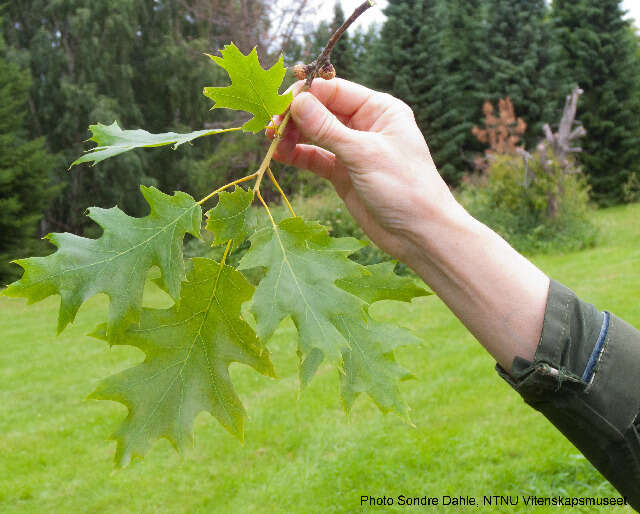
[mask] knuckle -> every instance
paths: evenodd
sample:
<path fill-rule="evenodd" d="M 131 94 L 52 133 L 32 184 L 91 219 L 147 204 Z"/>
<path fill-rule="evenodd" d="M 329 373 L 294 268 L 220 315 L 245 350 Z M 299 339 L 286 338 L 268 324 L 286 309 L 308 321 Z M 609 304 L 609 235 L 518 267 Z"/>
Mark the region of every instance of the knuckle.
<path fill-rule="evenodd" d="M 414 119 L 414 113 L 410 106 L 408 104 L 401 100 L 396 98 L 395 101 L 395 106 L 399 113 L 412 119 Z"/>
<path fill-rule="evenodd" d="M 334 138 L 336 130 L 335 124 L 337 120 L 333 115 L 329 114 L 323 118 L 316 132 L 316 140 L 321 143 L 327 142 Z"/>
<path fill-rule="evenodd" d="M 393 103 L 396 99 L 394 96 L 388 93 L 384 92 L 380 92 L 379 94 L 379 98 L 378 99 L 380 104 L 389 104 Z"/>

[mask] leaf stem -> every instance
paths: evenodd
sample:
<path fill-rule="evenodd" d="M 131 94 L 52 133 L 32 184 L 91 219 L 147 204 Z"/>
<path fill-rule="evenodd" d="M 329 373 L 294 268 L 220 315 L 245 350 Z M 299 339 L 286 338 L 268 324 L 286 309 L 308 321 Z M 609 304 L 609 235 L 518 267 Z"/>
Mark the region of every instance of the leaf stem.
<path fill-rule="evenodd" d="M 282 197 L 286 204 L 292 216 L 294 217 L 296 216 L 291 204 L 288 199 L 286 195 L 280 186 L 275 177 L 270 167 L 268 167 L 267 172 L 272 182 Z"/>
<path fill-rule="evenodd" d="M 280 141 L 286 127 L 291 117 L 290 111 L 287 112 L 275 132 L 274 138 L 257 172 L 258 176 L 253 190 L 257 193 L 259 190 L 260 184 L 263 176 L 269 166 L 275 151 Z"/>
<path fill-rule="evenodd" d="M 220 192 L 234 185 L 250 180 L 255 177 L 258 176 L 258 172 L 256 172 L 251 174 L 231 182 L 217 189 L 209 194 L 199 201 L 198 200 L 197 205 L 201 205 L 202 204 Z"/>
<path fill-rule="evenodd" d="M 232 239 L 228 239 L 230 240 L 228 241 L 224 252 L 220 263 L 222 268 L 223 265 L 224 267 L 225 262 L 230 250 L 231 244 L 233 240 Z"/>
<path fill-rule="evenodd" d="M 266 210 L 267 213 L 270 219 L 272 225 L 275 231 L 276 230 L 277 232 L 277 225 L 274 219 L 268 206 L 259 191 L 260 190 L 256 190 L 255 193 L 259 200 L 262 204 Z"/>

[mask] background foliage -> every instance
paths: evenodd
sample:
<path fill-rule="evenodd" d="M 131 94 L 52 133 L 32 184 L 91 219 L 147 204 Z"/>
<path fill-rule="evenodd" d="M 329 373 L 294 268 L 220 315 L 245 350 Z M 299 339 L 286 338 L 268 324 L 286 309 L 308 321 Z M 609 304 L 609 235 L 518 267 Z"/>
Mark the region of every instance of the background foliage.
<path fill-rule="evenodd" d="M 27 122 L 29 91 L 32 82 L 29 70 L 20 70 L 18 66 L 5 58 L 5 48 L 1 30 L 0 31 L 0 277 L 11 279 L 15 278 L 19 270 L 8 262 L 18 253 L 41 252 L 43 249 L 36 237 L 44 210 L 59 190 L 51 184 L 49 173 L 53 164 L 62 165 L 59 158 L 47 152 L 44 138 L 31 139 L 28 133 Z"/>
<path fill-rule="evenodd" d="M 0 144 L 0 162 L 4 163 L 2 202 L 12 202 L 13 229 L 0 230 L 0 247 L 4 260 L 22 255 L 31 236 L 18 237 L 16 233 L 44 235 L 52 230 L 94 235 L 83 210 L 89 205 L 108 207 L 116 204 L 131 215 L 143 215 L 144 208 L 137 199 L 138 184 L 154 185 L 166 192 L 181 188 L 197 196 L 211 190 L 211 186 L 252 171 L 266 144 L 238 134 L 204 140 L 178 151 L 134 152 L 99 167 L 66 173 L 66 165 L 84 150 L 88 123 L 119 121 L 125 128 L 145 128 L 153 132 L 224 127 L 235 121 L 230 114 L 208 112 L 208 101 L 200 94 L 203 86 L 221 80 L 203 55 L 233 40 L 245 53 L 256 44 L 267 66 L 284 50 L 286 64 L 311 61 L 346 15 L 338 3 L 332 19 L 310 22 L 308 0 L 284 7 L 269 0 L 117 0 L 113 2 L 27 0 L 5 4 L 1 23 L 5 44 L 0 52 L 8 67 L 2 76 L 20 90 L 12 94 L 11 121 L 1 128 L 5 143 L 18 128 L 21 144 L 37 145 L 20 149 L 16 143 Z M 634 200 L 634 178 L 640 174 L 640 55 L 638 41 L 617 0 L 555 0 L 549 6 L 542 0 L 390 0 L 385 11 L 387 19 L 383 25 L 349 31 L 333 55 L 339 75 L 397 95 L 411 105 L 442 175 L 451 186 L 457 187 L 483 149 L 470 130 L 482 120 L 482 103 L 509 96 L 528 126 L 522 142 L 528 147 L 536 146 L 542 124 L 557 120 L 564 97 L 576 83 L 586 90 L 577 115 L 587 130 L 580 161 L 595 200 L 601 205 Z M 299 170 L 287 169 L 282 183 L 286 190 L 307 195 L 318 192 L 318 182 Z M 29 209 L 15 208 L 20 189 L 30 192 Z M 0 265 L 0 281 L 11 281 L 11 266 Z M 30 179 L 16 169 L 9 171 L 9 160 L 29 171 Z M 29 164 L 15 156 L 30 154 Z M 31 179 L 41 185 L 24 187 Z"/>
<path fill-rule="evenodd" d="M 527 171 L 520 156 L 500 156 L 492 160 L 482 179 L 464 185 L 459 194 L 459 199 L 472 215 L 495 230 L 521 252 L 531 253 L 555 250 L 579 250 L 595 245 L 597 231 L 592 221 L 593 213 L 589 207 L 589 189 L 585 179 L 581 174 L 565 174 L 560 165 L 553 160 L 549 172 L 542 168 L 538 155 L 529 161 Z M 558 210 L 552 213 L 550 208 L 552 195 Z M 527 174 L 533 175 L 534 179 L 529 179 Z"/>

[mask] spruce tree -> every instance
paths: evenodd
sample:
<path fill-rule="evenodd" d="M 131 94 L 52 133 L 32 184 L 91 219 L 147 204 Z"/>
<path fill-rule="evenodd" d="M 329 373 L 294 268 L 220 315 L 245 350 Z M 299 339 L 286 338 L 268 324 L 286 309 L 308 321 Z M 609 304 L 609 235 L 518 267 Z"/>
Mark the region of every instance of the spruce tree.
<path fill-rule="evenodd" d="M 124 155 L 116 161 L 92 169 L 67 173 L 68 164 L 87 147 L 82 143 L 90 136 L 85 122 L 110 124 L 115 120 L 126 129 L 145 128 L 153 132 L 202 128 L 215 120 L 216 126 L 235 116 L 209 112 L 210 102 L 201 94 L 203 86 L 223 77 L 203 53 L 214 53 L 229 41 L 235 41 L 245 49 L 254 45 L 253 34 L 262 29 L 260 24 L 229 23 L 197 18 L 189 9 L 210 6 L 205 0 L 185 2 L 178 0 L 119 0 L 114 2 L 83 0 L 52 2 L 45 0 L 23 0 L 6 5 L 4 25 L 7 43 L 17 53 L 26 55 L 34 79 L 29 99 L 33 107 L 30 125 L 33 136 L 46 136 L 49 149 L 61 155 L 61 165 L 53 171 L 55 182 L 65 185 L 63 192 L 46 214 L 46 231 L 67 231 L 77 233 L 98 230 L 83 213 L 88 203 L 107 207 L 116 204 L 131 215 L 144 215 L 146 207 L 139 202 L 138 184 L 155 185 L 165 191 L 185 189 L 195 194 L 206 177 L 212 182 L 226 177 L 212 177 L 204 158 L 214 151 L 219 141 L 205 141 L 178 151 L 140 152 L 135 155 Z M 264 2 L 250 2 L 249 11 L 260 10 Z M 233 16 L 238 16 L 239 7 L 229 5 Z"/>
<path fill-rule="evenodd" d="M 30 252 L 41 252 L 35 237 L 38 232 L 38 223 L 42 217 L 42 213 L 56 191 L 50 185 L 48 172 L 55 165 L 56 159 L 46 151 L 43 138 L 32 140 L 27 139 L 26 121 L 28 110 L 28 93 L 31 80 L 28 72 L 20 70 L 18 66 L 5 57 L 3 39 L 0 31 L 0 286 L 14 280 L 19 271 L 19 267 L 9 264 L 9 261 Z"/>
<path fill-rule="evenodd" d="M 345 17 L 344 12 L 339 2 L 336 2 L 334 9 L 334 15 L 331 21 L 320 21 L 313 31 L 305 35 L 305 48 L 302 59 L 307 64 L 321 53 L 331 36 L 345 21 Z M 349 34 L 345 33 L 338 42 L 334 48 L 331 55 L 331 61 L 336 70 L 337 76 L 349 80 L 357 80 L 361 83 L 360 76 L 360 70 L 356 69 L 355 54 L 354 44 Z"/>
<path fill-rule="evenodd" d="M 103 169 L 96 168 L 91 172 L 67 173 L 68 163 L 85 148 L 84 142 L 89 136 L 85 121 L 110 123 L 117 119 L 122 127 L 133 128 L 143 125 L 144 115 L 136 101 L 132 82 L 137 61 L 133 46 L 139 19 L 135 0 L 123 0 L 116 2 L 91 2 L 87 0 L 74 0 L 67 2 L 49 2 L 45 0 L 25 0 L 18 2 L 10 2 L 6 9 L 5 29 L 6 43 L 18 52 L 28 53 L 31 76 L 41 78 L 33 82 L 30 95 L 33 112 L 31 122 L 32 134 L 46 137 L 49 147 L 61 156 L 60 165 L 52 170 L 53 180 L 64 187 L 63 193 L 52 206 L 46 217 L 46 231 L 81 233 L 88 221 L 83 209 L 89 201 L 106 207 L 117 203 L 129 213 L 142 214 L 135 193 L 137 184 L 151 182 L 144 174 L 144 156 L 124 157 L 119 162 L 107 163 Z"/>
<path fill-rule="evenodd" d="M 353 80 L 369 87 L 373 87 L 370 70 L 372 66 L 374 55 L 373 50 L 378 43 L 379 37 L 379 28 L 376 24 L 372 24 L 367 28 L 358 27 L 354 32 L 351 38 L 354 58 L 354 68 L 356 76 Z"/>
<path fill-rule="evenodd" d="M 486 98 L 496 105 L 500 98 L 509 97 L 514 105 L 518 116 L 523 118 L 528 125 L 523 142 L 528 146 L 533 146 L 542 136 L 541 130 L 544 123 L 552 123 L 559 118 L 561 102 L 570 91 L 570 85 L 566 83 L 564 88 L 558 88 L 557 67 L 552 61 L 551 28 L 547 20 L 547 8 L 544 0 L 490 0 L 486 3 L 487 11 L 487 21 L 486 46 L 488 54 L 485 64 L 486 88 Z"/>
<path fill-rule="evenodd" d="M 433 94 L 433 129 L 439 134 L 431 143 L 438 142 L 437 154 L 439 158 L 439 170 L 451 184 L 457 184 L 465 172 L 471 169 L 475 155 L 483 150 L 471 132 L 474 125 L 478 124 L 482 117 L 482 104 L 486 97 L 485 63 L 487 59 L 486 30 L 481 0 L 450 0 L 438 6 L 437 17 L 442 23 L 442 32 L 439 40 L 442 56 L 439 75 L 441 79 L 435 84 Z"/>
<path fill-rule="evenodd" d="M 585 92 L 581 99 L 578 116 L 588 133 L 582 143 L 583 151 L 579 157 L 591 184 L 594 197 L 601 205 L 623 201 L 623 186 L 633 171 L 640 172 L 640 110 L 638 90 L 640 86 L 640 60 L 637 54 L 637 44 L 622 9 L 620 0 L 554 0 L 552 15 L 566 82 L 579 85 Z"/>
<path fill-rule="evenodd" d="M 413 109 L 418 125 L 428 141 L 435 163 L 443 170 L 444 179 L 451 182 L 454 177 L 449 176 L 439 153 L 443 145 L 441 131 L 435 122 L 441 97 L 437 97 L 436 86 L 444 80 L 441 64 L 442 60 L 439 42 L 440 34 L 440 25 L 436 16 L 437 0 L 390 0 L 385 10 L 387 18 L 380 32 L 380 37 L 373 48 L 370 71 L 371 82 L 374 88 L 385 91 L 405 101 Z"/>

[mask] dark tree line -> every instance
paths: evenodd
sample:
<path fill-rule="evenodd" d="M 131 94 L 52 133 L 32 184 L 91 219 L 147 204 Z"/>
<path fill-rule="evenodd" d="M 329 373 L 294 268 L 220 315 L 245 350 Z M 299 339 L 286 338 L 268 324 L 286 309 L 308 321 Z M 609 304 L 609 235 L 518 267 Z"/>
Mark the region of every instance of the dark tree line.
<path fill-rule="evenodd" d="M 515 106 L 517 114 L 528 123 L 524 143 L 531 148 L 542 136 L 543 123 L 557 123 L 565 98 L 576 84 L 585 90 L 578 115 L 587 132 L 580 160 L 591 184 L 594 198 L 603 204 L 623 201 L 623 188 L 632 172 L 640 170 L 640 104 L 640 60 L 638 56 L 638 40 L 624 15 L 620 0 L 554 0 L 549 8 L 543 0 L 389 0 L 386 20 L 374 49 L 369 84 L 403 98 L 413 107 L 419 124 L 429 142 L 437 164 L 448 182 L 455 185 L 470 166 L 479 147 L 470 129 L 482 119 L 481 107 L 484 100 L 493 101 L 509 96 Z"/>
<path fill-rule="evenodd" d="M 151 131 L 184 130 L 232 123 L 235 114 L 209 113 L 210 102 L 200 94 L 203 86 L 226 81 L 222 73 L 202 56 L 233 40 L 245 52 L 257 44 L 265 65 L 273 62 L 284 47 L 287 64 L 311 61 L 346 15 L 337 4 L 333 18 L 314 26 L 304 23 L 308 0 L 285 6 L 266 0 L 113 0 L 108 2 L 25 0 L 5 4 L 0 22 L 0 200 L 0 255 L 5 259 L 22 254 L 28 240 L 50 231 L 95 232 L 83 213 L 87 205 L 118 206 L 135 216 L 142 214 L 137 184 L 154 184 L 164 190 L 183 189 L 197 196 L 254 166 L 263 150 L 261 143 L 239 134 L 205 140 L 176 152 L 165 150 L 131 152 L 95 167 L 67 170 L 67 165 L 85 149 L 89 123 L 118 121 L 124 128 L 144 128 Z M 456 186 L 482 148 L 470 130 L 482 120 L 482 103 L 509 96 L 528 128 L 523 141 L 530 147 L 541 137 L 541 125 L 558 120 L 564 98 L 576 84 L 585 90 L 578 114 L 587 131 L 580 158 L 599 203 L 621 202 L 624 183 L 640 168 L 640 58 L 637 38 L 623 15 L 619 0 L 554 0 L 549 8 L 543 0 L 389 0 L 383 27 L 352 31 L 340 42 L 332 57 L 339 75 L 394 94 L 411 104 L 445 180 Z M 288 174 L 284 182 L 297 180 Z"/>

